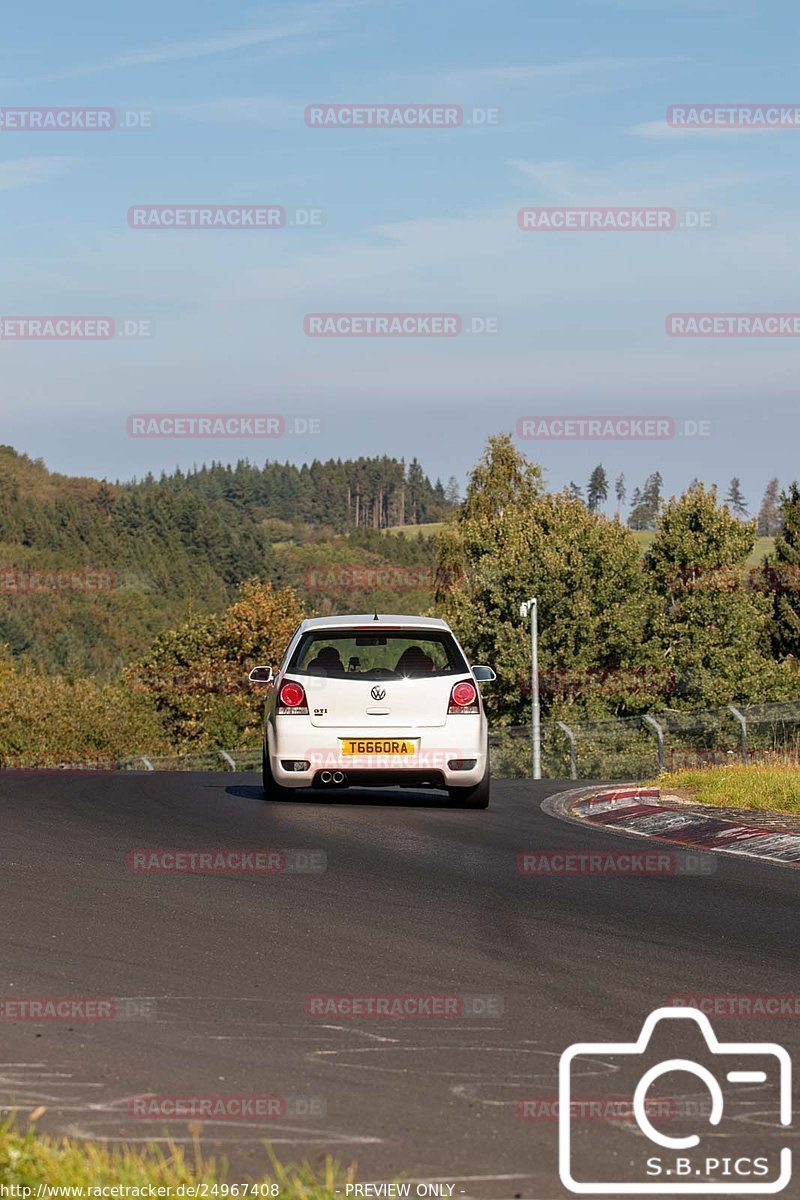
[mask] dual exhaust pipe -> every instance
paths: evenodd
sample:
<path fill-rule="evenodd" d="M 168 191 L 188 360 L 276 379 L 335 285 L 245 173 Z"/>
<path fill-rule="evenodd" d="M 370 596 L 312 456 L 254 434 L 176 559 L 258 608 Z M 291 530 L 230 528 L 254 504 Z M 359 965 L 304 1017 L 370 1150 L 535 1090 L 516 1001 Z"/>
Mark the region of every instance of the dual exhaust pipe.
<path fill-rule="evenodd" d="M 320 780 L 323 784 L 341 784 L 346 782 L 344 773 L 340 771 L 331 772 L 326 770 L 321 773 Z"/>

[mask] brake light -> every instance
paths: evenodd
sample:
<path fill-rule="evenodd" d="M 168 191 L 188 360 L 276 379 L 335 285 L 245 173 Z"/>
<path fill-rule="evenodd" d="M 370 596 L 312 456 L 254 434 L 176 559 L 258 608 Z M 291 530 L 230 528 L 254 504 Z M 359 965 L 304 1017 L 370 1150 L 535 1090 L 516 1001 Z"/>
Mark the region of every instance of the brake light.
<path fill-rule="evenodd" d="M 479 712 L 478 694 L 475 685 L 468 681 L 463 681 L 454 685 L 452 689 L 448 709 L 448 714 L 465 713 L 470 713 L 474 714 Z"/>
<path fill-rule="evenodd" d="M 308 708 L 304 688 L 298 683 L 289 680 L 283 684 L 280 690 L 278 711 L 279 715 L 308 715 Z"/>

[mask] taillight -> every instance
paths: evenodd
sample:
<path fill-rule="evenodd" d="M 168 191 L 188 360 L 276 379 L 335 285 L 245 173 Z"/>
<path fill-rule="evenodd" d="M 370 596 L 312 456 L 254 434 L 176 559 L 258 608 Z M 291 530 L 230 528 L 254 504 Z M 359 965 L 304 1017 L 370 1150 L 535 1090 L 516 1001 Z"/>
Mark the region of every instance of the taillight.
<path fill-rule="evenodd" d="M 473 682 L 463 681 L 454 685 L 452 689 L 448 709 L 448 714 L 465 713 L 480 713 L 477 690 Z"/>
<path fill-rule="evenodd" d="M 308 709 L 305 692 L 301 685 L 293 681 L 287 681 L 281 687 L 278 700 L 278 715 L 308 715 Z"/>

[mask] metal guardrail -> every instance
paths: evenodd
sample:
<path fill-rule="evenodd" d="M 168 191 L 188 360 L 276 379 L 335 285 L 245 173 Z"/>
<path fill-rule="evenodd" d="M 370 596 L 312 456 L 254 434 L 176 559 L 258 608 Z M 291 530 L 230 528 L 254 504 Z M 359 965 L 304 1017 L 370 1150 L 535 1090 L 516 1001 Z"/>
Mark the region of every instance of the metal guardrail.
<path fill-rule="evenodd" d="M 213 749 L 191 754 L 164 756 L 136 756 L 119 761 L 116 765 L 117 770 L 128 772 L 147 771 L 252 771 L 261 769 L 261 746 L 238 750 Z"/>
<path fill-rule="evenodd" d="M 562 719 L 549 721 L 543 728 L 543 773 L 550 778 L 600 778 L 607 779 L 642 778 L 677 768 L 723 764 L 728 762 L 783 761 L 800 762 L 800 700 L 748 705 L 731 705 L 709 710 L 668 710 L 645 713 L 638 716 L 591 721 Z M 499 777 L 528 776 L 530 726 L 495 727 L 489 740 L 493 748 L 493 774 Z"/>
<path fill-rule="evenodd" d="M 800 700 L 748 705 L 728 706 L 707 710 L 666 710 L 622 718 L 608 718 L 598 721 L 551 719 L 542 726 L 542 765 L 545 778 L 598 779 L 642 779 L 665 770 L 730 762 L 790 761 L 800 766 Z M 144 773 L 158 771 L 260 771 L 261 745 L 240 749 L 214 748 L 183 755 L 157 756 L 143 752 L 120 761 L 103 760 L 99 753 L 87 754 L 83 761 L 57 762 L 46 756 L 40 763 L 30 760 L 22 767 L 19 756 L 0 756 L 0 767 L 13 770 L 113 770 Z M 495 726 L 490 733 L 493 775 L 498 778 L 531 777 L 531 726 Z"/>

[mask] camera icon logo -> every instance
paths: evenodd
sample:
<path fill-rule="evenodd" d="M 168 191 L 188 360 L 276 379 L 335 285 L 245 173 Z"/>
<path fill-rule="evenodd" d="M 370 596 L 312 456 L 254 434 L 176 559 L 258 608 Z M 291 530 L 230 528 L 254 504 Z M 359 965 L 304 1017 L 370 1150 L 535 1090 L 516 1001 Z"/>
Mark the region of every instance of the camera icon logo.
<path fill-rule="evenodd" d="M 635 1043 L 575 1043 L 562 1054 L 559 1067 L 559 1171 L 562 1184 L 573 1193 L 585 1195 L 740 1195 L 777 1194 L 791 1182 L 792 1151 L 764 1138 L 765 1130 L 740 1123 L 728 1130 L 725 1124 L 754 1103 L 763 1106 L 774 1092 L 778 1126 L 791 1126 L 791 1059 L 785 1048 L 773 1043 L 719 1042 L 708 1018 L 696 1009 L 661 1007 L 648 1016 Z M 588 1079 L 592 1085 L 605 1078 L 614 1078 L 616 1090 L 630 1096 L 635 1133 L 643 1135 L 625 1143 L 625 1154 L 605 1154 L 592 1131 L 577 1127 L 574 1110 L 586 1102 L 578 1100 L 573 1084 Z M 692 1110 L 689 1132 L 684 1127 L 671 1134 L 653 1124 L 649 1089 L 665 1086 L 665 1077 L 693 1090 L 691 1101 L 670 1103 L 673 1116 Z M 678 1033 L 699 1049 L 694 1058 L 668 1056 L 646 1067 L 655 1031 L 660 1045 Z M 631 1178 L 617 1178 L 619 1161 L 633 1161 Z M 700 1134 L 692 1131 L 699 1113 L 708 1125 Z M 696 1092 L 703 1093 L 704 1107 L 698 1109 Z"/>

